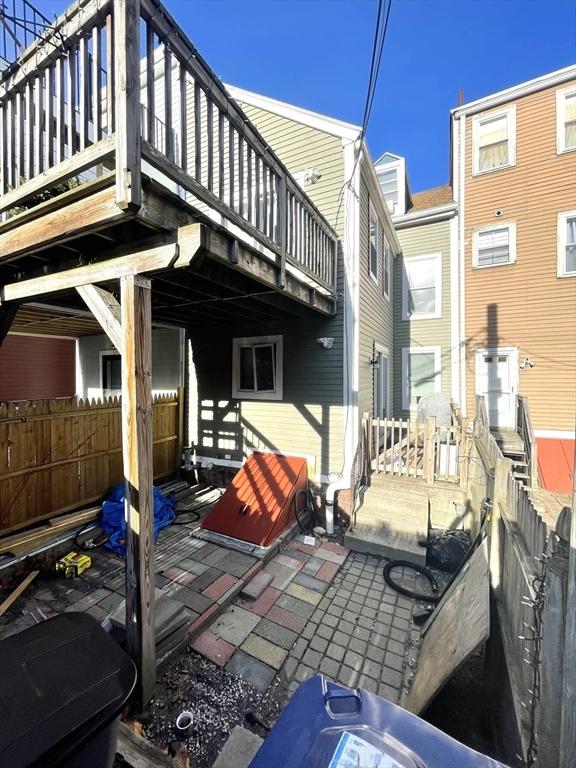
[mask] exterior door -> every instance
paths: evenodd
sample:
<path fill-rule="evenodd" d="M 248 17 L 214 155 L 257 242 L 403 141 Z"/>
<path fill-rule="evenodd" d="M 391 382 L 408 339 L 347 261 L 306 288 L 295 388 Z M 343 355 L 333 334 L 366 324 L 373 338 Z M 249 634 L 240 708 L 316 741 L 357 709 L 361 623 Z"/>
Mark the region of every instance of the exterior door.
<path fill-rule="evenodd" d="M 375 367 L 374 394 L 374 418 L 385 418 L 389 416 L 388 389 L 388 352 L 377 347 L 375 348 L 374 358 L 376 362 Z"/>
<path fill-rule="evenodd" d="M 516 428 L 516 406 L 518 363 L 518 348 L 492 348 L 479 350 L 476 354 L 476 394 L 483 395 L 485 399 L 488 418 L 490 426 L 494 428 Z"/>

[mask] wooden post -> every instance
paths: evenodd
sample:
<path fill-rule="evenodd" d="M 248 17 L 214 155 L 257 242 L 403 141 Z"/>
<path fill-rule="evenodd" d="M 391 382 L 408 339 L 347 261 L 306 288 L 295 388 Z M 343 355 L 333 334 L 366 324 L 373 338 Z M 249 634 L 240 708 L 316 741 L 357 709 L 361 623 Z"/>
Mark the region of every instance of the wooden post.
<path fill-rule="evenodd" d="M 435 444 L 436 432 L 436 421 L 435 417 L 428 417 L 425 422 L 424 435 L 424 477 L 427 483 L 432 484 L 434 481 L 436 448 Z"/>
<path fill-rule="evenodd" d="M 178 415 L 177 434 L 178 432 L 177 448 L 176 465 L 175 470 L 177 471 L 181 464 L 182 460 L 182 456 L 185 438 L 185 422 L 186 400 L 186 390 L 184 386 L 179 386 L 177 389 L 178 411 Z"/>
<path fill-rule="evenodd" d="M 138 703 L 143 706 L 150 700 L 154 689 L 156 664 L 155 650 L 153 510 L 152 484 L 153 480 L 151 366 L 151 285 L 149 280 L 134 275 L 121 278 L 122 362 L 122 441 L 124 474 L 126 489 L 127 552 L 126 559 L 126 648 L 136 664 L 138 673 L 137 694 Z"/>
<path fill-rule="evenodd" d="M 141 204 L 141 122 L 140 99 L 140 0 L 114 0 L 114 54 L 116 90 L 115 94 L 116 188 L 116 204 L 123 209 L 137 210 Z"/>

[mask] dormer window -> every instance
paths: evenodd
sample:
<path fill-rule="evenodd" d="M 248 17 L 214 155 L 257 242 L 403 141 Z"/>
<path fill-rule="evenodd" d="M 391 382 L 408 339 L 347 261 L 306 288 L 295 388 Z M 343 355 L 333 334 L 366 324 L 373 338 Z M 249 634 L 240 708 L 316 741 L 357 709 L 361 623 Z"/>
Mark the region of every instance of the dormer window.
<path fill-rule="evenodd" d="M 397 208 L 398 200 L 398 172 L 396 168 L 383 171 L 378 174 L 378 179 L 389 211 L 392 215 Z"/>

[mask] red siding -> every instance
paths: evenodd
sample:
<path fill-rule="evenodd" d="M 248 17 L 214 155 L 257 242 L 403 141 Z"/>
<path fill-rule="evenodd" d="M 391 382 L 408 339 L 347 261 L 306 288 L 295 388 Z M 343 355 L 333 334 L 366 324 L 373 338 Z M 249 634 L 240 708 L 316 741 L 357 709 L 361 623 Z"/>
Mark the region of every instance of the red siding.
<path fill-rule="evenodd" d="M 69 397 L 75 395 L 75 340 L 44 337 L 8 335 L 0 348 L 0 400 L 19 400 L 64 397 Z"/>
<path fill-rule="evenodd" d="M 575 440 L 554 439 L 537 437 L 536 441 L 538 449 L 538 464 L 540 479 L 543 487 L 547 490 L 562 493 L 571 493 L 573 486 L 573 473 L 575 444 Z"/>

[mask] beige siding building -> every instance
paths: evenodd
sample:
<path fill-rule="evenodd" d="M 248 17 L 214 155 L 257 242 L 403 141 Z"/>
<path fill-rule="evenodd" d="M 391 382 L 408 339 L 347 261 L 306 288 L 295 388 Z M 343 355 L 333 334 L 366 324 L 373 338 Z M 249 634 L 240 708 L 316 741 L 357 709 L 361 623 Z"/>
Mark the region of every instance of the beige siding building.
<path fill-rule="evenodd" d="M 573 66 L 457 108 L 452 116 L 454 188 L 460 211 L 459 251 L 465 284 L 460 321 L 463 342 L 461 361 L 462 400 L 469 413 L 473 412 L 475 394 L 485 395 L 490 425 L 500 429 L 515 429 L 518 393 L 527 397 L 538 444 L 541 477 L 557 490 L 570 490 L 576 406 L 576 67 Z"/>

